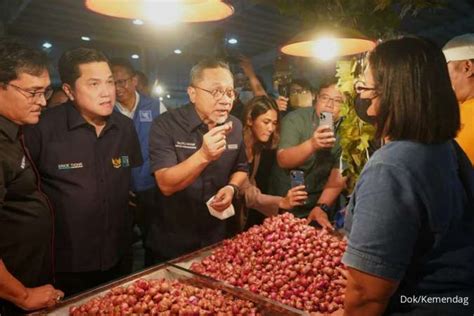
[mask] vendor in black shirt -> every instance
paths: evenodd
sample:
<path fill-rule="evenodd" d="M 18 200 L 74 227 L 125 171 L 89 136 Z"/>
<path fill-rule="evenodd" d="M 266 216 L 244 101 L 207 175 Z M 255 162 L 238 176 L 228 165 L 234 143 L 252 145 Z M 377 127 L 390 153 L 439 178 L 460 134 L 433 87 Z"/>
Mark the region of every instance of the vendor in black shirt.
<path fill-rule="evenodd" d="M 226 221 L 218 219 L 210 215 L 206 203 L 211 197 L 215 195 L 212 205 L 217 211 L 222 211 L 231 205 L 233 197 L 246 177 L 248 168 L 244 148 L 242 144 L 242 125 L 238 119 L 229 115 L 235 95 L 233 87 L 233 79 L 227 64 L 216 60 L 203 60 L 191 69 L 191 83 L 188 92 L 192 104 L 164 113 L 154 121 L 150 133 L 150 166 L 159 187 L 163 194 L 161 203 L 163 209 L 154 213 L 148 237 L 148 246 L 154 251 L 155 261 L 172 258 L 222 240 L 226 237 Z"/>
<path fill-rule="evenodd" d="M 56 259 L 56 284 L 62 288 L 67 296 L 79 292 L 131 272 L 130 270 L 121 270 L 122 262 L 131 249 L 132 225 L 132 217 L 128 210 L 128 194 L 131 176 L 131 168 L 141 165 L 142 161 L 138 140 L 132 121 L 121 114 L 113 111 L 115 103 L 115 88 L 111 70 L 105 55 L 95 49 L 79 48 L 64 53 L 59 62 L 59 70 L 64 90 L 71 101 L 45 112 L 39 124 L 26 131 L 27 144 L 40 172 L 45 192 L 51 200 L 56 211 L 55 251 Z"/>
<path fill-rule="evenodd" d="M 52 282 L 52 242 L 53 214 L 46 198 L 40 190 L 38 177 L 35 169 L 25 148 L 21 129 L 24 124 L 37 124 L 42 108 L 46 106 L 46 100 L 51 94 L 47 58 L 43 53 L 26 47 L 19 43 L 4 38 L 0 42 L 0 315 L 10 315 L 41 308 L 54 305 L 63 296 L 62 292 L 46 284 Z"/>

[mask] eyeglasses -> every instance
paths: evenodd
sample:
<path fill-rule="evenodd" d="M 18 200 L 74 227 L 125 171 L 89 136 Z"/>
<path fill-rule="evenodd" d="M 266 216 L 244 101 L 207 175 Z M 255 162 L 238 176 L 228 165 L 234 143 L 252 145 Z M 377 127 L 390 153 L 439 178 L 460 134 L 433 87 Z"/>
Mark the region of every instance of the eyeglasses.
<path fill-rule="evenodd" d="M 43 91 L 29 91 L 10 83 L 5 84 L 14 88 L 21 94 L 30 100 L 37 100 L 42 96 L 46 99 L 44 100 L 49 100 L 51 97 L 53 93 L 53 89 L 49 87 L 47 88 Z"/>
<path fill-rule="evenodd" d="M 318 96 L 318 101 L 321 101 L 325 103 L 333 102 L 333 104 L 340 106 L 344 101 L 343 99 L 339 98 L 332 98 L 328 95 L 327 94 L 323 94 Z"/>
<path fill-rule="evenodd" d="M 367 87 L 366 83 L 364 81 L 360 80 L 359 80 L 355 82 L 354 86 L 354 90 L 355 90 L 357 94 L 359 94 L 366 91 L 376 91 L 378 90 L 374 87 Z"/>
<path fill-rule="evenodd" d="M 127 84 L 128 80 L 132 79 L 132 77 L 129 77 L 129 78 L 117 80 L 115 80 L 115 84 L 116 86 L 125 87 Z"/>
<path fill-rule="evenodd" d="M 231 99 L 235 99 L 236 93 L 237 92 L 233 89 L 226 89 L 226 90 L 218 88 L 213 90 L 208 90 L 200 87 L 194 86 L 193 87 L 204 91 L 209 93 L 210 94 L 217 100 L 221 99 L 224 95 Z"/>
<path fill-rule="evenodd" d="M 311 92 L 307 89 L 290 89 L 290 94 L 304 94 L 309 93 Z"/>

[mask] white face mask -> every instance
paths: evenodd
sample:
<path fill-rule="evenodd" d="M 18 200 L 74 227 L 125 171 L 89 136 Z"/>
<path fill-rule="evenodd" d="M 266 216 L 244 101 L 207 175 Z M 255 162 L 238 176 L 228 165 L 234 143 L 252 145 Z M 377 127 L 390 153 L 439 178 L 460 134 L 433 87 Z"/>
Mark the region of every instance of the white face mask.
<path fill-rule="evenodd" d="M 239 95 L 239 98 L 243 104 L 245 104 L 249 101 L 254 97 L 254 95 L 252 91 L 248 91 L 244 90 L 246 91 L 241 91 Z"/>

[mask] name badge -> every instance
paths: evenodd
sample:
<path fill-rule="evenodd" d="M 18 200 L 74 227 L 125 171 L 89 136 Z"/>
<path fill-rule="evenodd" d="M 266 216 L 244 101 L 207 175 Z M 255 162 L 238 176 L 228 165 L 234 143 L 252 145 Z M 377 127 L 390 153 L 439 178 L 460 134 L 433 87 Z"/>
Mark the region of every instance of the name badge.
<path fill-rule="evenodd" d="M 75 163 L 70 163 L 58 164 L 58 170 L 64 170 L 79 169 L 84 167 L 83 163 L 81 162 L 77 162 Z"/>
<path fill-rule="evenodd" d="M 140 122 L 151 122 L 153 121 L 152 112 L 151 110 L 140 110 L 139 113 L 139 118 Z"/>
<path fill-rule="evenodd" d="M 197 149 L 196 143 L 183 142 L 177 141 L 176 145 L 175 143 L 175 148 L 194 149 Z"/>
<path fill-rule="evenodd" d="M 238 144 L 228 144 L 227 146 L 228 150 L 237 150 L 238 148 Z"/>

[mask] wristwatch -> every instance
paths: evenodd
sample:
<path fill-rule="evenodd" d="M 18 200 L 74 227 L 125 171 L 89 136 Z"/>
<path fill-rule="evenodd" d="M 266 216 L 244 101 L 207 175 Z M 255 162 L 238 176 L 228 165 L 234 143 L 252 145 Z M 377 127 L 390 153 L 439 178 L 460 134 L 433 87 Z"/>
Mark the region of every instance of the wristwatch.
<path fill-rule="evenodd" d="M 330 208 L 327 204 L 323 203 L 316 203 L 316 205 L 314 206 L 321 208 L 324 212 L 328 214 L 330 212 Z"/>

